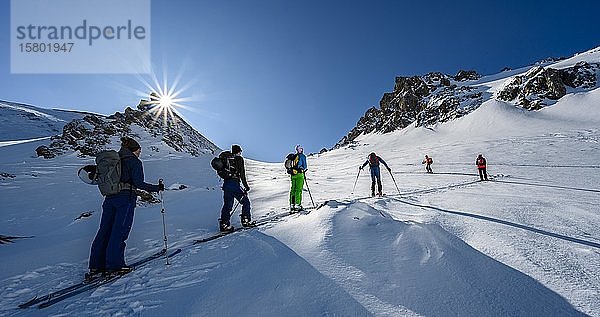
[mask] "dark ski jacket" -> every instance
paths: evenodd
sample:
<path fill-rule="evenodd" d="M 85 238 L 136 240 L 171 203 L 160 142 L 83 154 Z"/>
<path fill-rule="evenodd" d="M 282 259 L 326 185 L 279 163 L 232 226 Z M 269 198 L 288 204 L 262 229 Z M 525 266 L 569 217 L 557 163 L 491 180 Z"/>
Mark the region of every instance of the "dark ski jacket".
<path fill-rule="evenodd" d="M 123 183 L 127 183 L 132 185 L 132 189 L 138 188 L 150 192 L 159 192 L 159 186 L 144 182 L 144 174 L 141 160 L 129 149 L 122 147 L 118 152 L 121 159 L 121 177 L 120 181 Z M 123 189 L 118 195 L 131 195 L 131 190 L 129 189 Z"/>

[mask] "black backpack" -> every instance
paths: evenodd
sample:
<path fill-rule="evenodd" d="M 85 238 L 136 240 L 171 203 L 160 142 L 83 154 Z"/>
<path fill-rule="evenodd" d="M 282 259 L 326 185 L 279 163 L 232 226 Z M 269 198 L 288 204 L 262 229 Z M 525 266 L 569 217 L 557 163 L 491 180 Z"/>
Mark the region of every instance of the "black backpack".
<path fill-rule="evenodd" d="M 293 174 L 293 170 L 297 168 L 298 161 L 297 158 L 297 154 L 291 153 L 287 155 L 286 158 L 284 165 L 288 174 Z"/>
<path fill-rule="evenodd" d="M 235 156 L 229 151 L 223 151 L 219 156 L 214 158 L 211 162 L 211 166 L 216 170 L 218 175 L 223 179 L 230 179 L 234 178 L 239 177 L 235 162 Z"/>
<path fill-rule="evenodd" d="M 371 154 L 370 154 L 368 158 L 369 162 L 369 166 L 379 166 L 379 157 L 377 155 Z"/>

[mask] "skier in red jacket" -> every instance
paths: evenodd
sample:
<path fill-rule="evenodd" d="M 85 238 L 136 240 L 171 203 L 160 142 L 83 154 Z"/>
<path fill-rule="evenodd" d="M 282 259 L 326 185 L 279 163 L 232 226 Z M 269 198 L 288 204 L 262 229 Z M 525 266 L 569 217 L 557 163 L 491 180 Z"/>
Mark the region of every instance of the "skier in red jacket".
<path fill-rule="evenodd" d="M 486 159 L 481 155 L 483 154 L 479 154 L 476 160 L 476 163 L 481 181 L 482 181 L 485 179 L 487 182 L 488 178 L 486 168 L 487 168 L 486 161 Z"/>

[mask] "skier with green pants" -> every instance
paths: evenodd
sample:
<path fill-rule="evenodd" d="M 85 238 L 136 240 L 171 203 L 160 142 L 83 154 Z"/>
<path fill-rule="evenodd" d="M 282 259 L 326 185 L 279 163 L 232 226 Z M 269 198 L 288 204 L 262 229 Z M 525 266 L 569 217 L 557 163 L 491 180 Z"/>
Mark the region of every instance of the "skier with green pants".
<path fill-rule="evenodd" d="M 301 211 L 305 209 L 302 206 L 302 194 L 304 183 L 304 174 L 307 169 L 307 162 L 306 157 L 303 153 L 303 149 L 300 145 L 296 145 L 295 150 L 296 150 L 296 154 L 293 160 L 293 166 L 291 170 L 291 179 L 290 202 L 290 211 Z"/>

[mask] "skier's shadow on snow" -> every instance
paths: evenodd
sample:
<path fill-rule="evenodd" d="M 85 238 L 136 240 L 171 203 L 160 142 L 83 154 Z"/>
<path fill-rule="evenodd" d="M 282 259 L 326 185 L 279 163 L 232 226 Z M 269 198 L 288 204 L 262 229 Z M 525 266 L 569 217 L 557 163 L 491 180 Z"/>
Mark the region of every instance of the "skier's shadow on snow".
<path fill-rule="evenodd" d="M 580 191 L 591 192 L 600 193 L 600 190 L 594 189 L 580 188 L 563 186 L 546 184 L 529 183 L 512 181 L 497 180 L 494 182 L 501 183 L 514 184 L 530 186 L 531 186 L 554 188 L 571 190 Z"/>
<path fill-rule="evenodd" d="M 3 244 L 14 243 L 14 240 L 19 239 L 24 239 L 33 238 L 33 236 L 8 236 L 0 235 L 0 245 Z"/>
<path fill-rule="evenodd" d="M 495 163 L 494 165 L 508 166 L 517 167 L 530 167 L 551 168 L 588 168 L 595 169 L 600 168 L 600 166 L 596 165 L 546 165 L 526 164 L 519 164 L 499 163 Z"/>
<path fill-rule="evenodd" d="M 480 215 L 459 211 L 449 210 L 433 206 L 427 205 L 423 205 L 415 203 L 396 198 L 390 198 L 397 201 L 408 205 L 430 209 L 452 214 L 474 218 L 489 221 L 506 225 L 526 230 L 540 234 L 560 239 L 567 241 L 576 243 L 600 249 L 600 243 L 593 242 L 577 238 L 571 237 L 524 225 L 504 220 L 494 218 L 486 216 Z"/>

